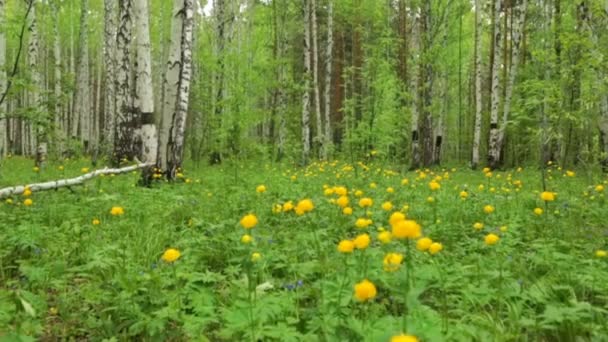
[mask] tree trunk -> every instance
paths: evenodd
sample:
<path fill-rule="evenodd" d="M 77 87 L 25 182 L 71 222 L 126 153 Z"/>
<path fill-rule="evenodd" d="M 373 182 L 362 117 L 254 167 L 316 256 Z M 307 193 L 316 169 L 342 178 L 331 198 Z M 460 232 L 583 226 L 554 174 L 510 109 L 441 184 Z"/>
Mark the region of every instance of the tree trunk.
<path fill-rule="evenodd" d="M 475 80 L 475 119 L 474 134 L 471 166 L 474 170 L 478 167 L 479 161 L 479 153 L 481 138 L 482 114 L 483 107 L 482 106 L 482 90 L 481 51 L 481 42 L 482 26 L 480 0 L 475 0 Z"/>
<path fill-rule="evenodd" d="M 517 75 L 520 53 L 521 38 L 524 27 L 525 18 L 527 7 L 527 0 L 520 0 L 518 4 L 514 7 L 514 14 L 516 22 L 512 23 L 514 28 L 512 35 L 512 48 L 511 67 L 509 73 L 509 79 L 507 80 L 504 104 L 503 116 L 501 126 L 499 131 L 498 146 L 499 154 L 503 147 L 505 134 L 511 108 L 511 103 L 514 85 Z"/>
<path fill-rule="evenodd" d="M 111 151 L 114 143 L 115 131 L 116 99 L 116 59 L 116 33 L 115 0 L 104 0 L 104 67 L 105 71 L 104 88 L 104 128 L 102 141 L 103 145 L 103 150 L 107 153 Z"/>
<path fill-rule="evenodd" d="M 39 58 L 39 41 L 36 11 L 35 5 L 31 8 L 30 19 L 30 25 L 28 29 L 30 36 L 28 50 L 28 67 L 31 74 L 32 87 L 29 91 L 28 98 L 29 102 L 28 104 L 36 114 L 36 119 L 28 123 L 28 133 L 30 138 L 28 146 L 29 153 L 36 155 L 36 166 L 42 168 L 46 162 L 47 148 L 47 144 L 46 135 L 44 129 L 44 118 L 43 107 L 41 101 L 40 92 L 42 88 L 41 76 L 38 68 L 40 63 Z"/>
<path fill-rule="evenodd" d="M 412 153 L 411 160 L 410 169 L 418 169 L 421 165 L 420 143 L 418 126 L 419 124 L 419 117 L 420 103 L 418 94 L 421 86 L 420 77 L 420 71 L 419 60 L 421 57 L 419 53 L 421 36 L 420 38 L 420 31 L 418 23 L 413 18 L 412 29 L 412 55 L 414 70 L 412 70 L 413 77 L 410 80 L 409 88 L 413 99 L 411 107 L 411 121 L 410 125 L 411 129 L 411 149 Z"/>
<path fill-rule="evenodd" d="M 310 0 L 310 9 L 312 32 L 312 53 L 311 51 L 312 59 L 313 86 L 314 96 L 316 127 L 315 144 L 318 148 L 319 155 L 324 155 L 324 145 L 325 139 L 323 130 L 324 130 L 321 113 L 318 70 L 319 69 L 318 64 L 319 55 L 318 51 L 317 22 L 316 9 L 317 11 L 316 0 Z"/>
<path fill-rule="evenodd" d="M 6 39 L 4 30 L 5 24 L 5 0 L 0 0 L 0 26 L 4 29 L 0 29 L 0 94 L 3 94 L 7 86 L 6 69 Z M 8 146 L 7 121 L 6 117 L 7 111 L 7 102 L 5 101 L 0 104 L 0 159 L 7 155 Z"/>
<path fill-rule="evenodd" d="M 420 35 L 421 47 L 420 52 L 421 56 L 420 61 L 420 77 L 421 87 L 419 88 L 420 116 L 418 123 L 418 129 L 422 146 L 421 153 L 422 166 L 430 166 L 433 162 L 434 139 L 431 110 L 432 102 L 432 93 L 434 77 L 433 62 L 431 59 L 431 22 L 431 3 L 427 1 L 423 5 L 421 12 L 419 37 Z"/>
<path fill-rule="evenodd" d="M 52 2 L 53 12 L 53 30 L 54 42 L 53 48 L 54 70 L 54 91 L 55 101 L 54 112 L 55 144 L 54 148 L 57 152 L 59 156 L 63 155 L 65 139 L 64 132 L 63 122 L 62 118 L 63 112 L 62 87 L 61 85 L 62 81 L 61 64 L 61 50 L 59 30 L 59 12 L 57 2 Z"/>
<path fill-rule="evenodd" d="M 310 73 L 311 69 L 310 50 L 310 0 L 303 0 L 304 8 L 304 43 L 303 47 L 304 61 L 304 88 L 302 96 L 302 128 L 301 126 L 302 134 L 302 162 L 305 166 L 308 162 L 310 151 L 310 92 Z"/>
<path fill-rule="evenodd" d="M 324 110 L 324 119 L 325 123 L 324 130 L 324 140 L 322 158 L 326 160 L 331 149 L 332 138 L 331 123 L 331 96 L 332 74 L 333 52 L 333 0 L 329 0 L 328 6 L 327 31 L 326 64 L 325 86 L 324 93 L 324 99 L 325 103 Z"/>
<path fill-rule="evenodd" d="M 116 54 L 117 58 L 116 97 L 117 112 L 116 113 L 113 164 L 118 166 L 121 160 L 126 159 L 131 160 L 135 155 L 133 147 L 134 125 L 132 114 L 133 106 L 131 76 L 131 54 L 130 50 L 132 23 L 132 0 L 119 0 L 119 26 L 117 34 L 117 50 Z"/>
<path fill-rule="evenodd" d="M 180 56 L 181 64 L 176 101 L 176 105 L 172 119 L 172 124 L 170 130 L 168 146 L 169 155 L 168 162 L 168 174 L 170 179 L 174 179 L 183 162 L 184 137 L 188 106 L 192 65 L 192 56 L 193 22 L 194 9 L 193 0 L 175 0 L 176 3 L 183 3 L 183 7 L 179 12 L 182 17 L 181 21 L 183 26 L 180 42 L 181 52 Z"/>
<path fill-rule="evenodd" d="M 155 122 L 154 121 L 154 96 L 152 76 L 152 66 L 150 41 L 149 18 L 148 0 L 135 0 L 134 7 L 137 34 L 136 35 L 136 75 L 135 110 L 139 115 L 141 120 L 140 137 L 141 143 L 140 160 L 145 163 L 156 164 L 156 160 L 158 152 L 158 141 Z"/>
<path fill-rule="evenodd" d="M 500 89 L 500 69 L 502 58 L 502 48 L 501 50 L 502 36 L 500 18 L 500 14 L 502 7 L 503 0 L 494 0 L 494 52 L 492 70 L 491 95 L 491 104 L 490 129 L 488 153 L 488 166 L 493 169 L 498 167 L 500 162 L 499 130 L 498 123 L 498 116 L 501 92 Z"/>
<path fill-rule="evenodd" d="M 85 152 L 88 152 L 88 148 L 90 132 L 91 94 L 90 95 L 89 58 L 88 35 L 88 0 L 81 0 L 80 36 L 79 39 L 79 51 L 78 64 L 76 72 L 76 84 L 75 95 L 74 116 L 79 124 L 73 126 L 72 137 L 75 138 L 79 135 Z"/>

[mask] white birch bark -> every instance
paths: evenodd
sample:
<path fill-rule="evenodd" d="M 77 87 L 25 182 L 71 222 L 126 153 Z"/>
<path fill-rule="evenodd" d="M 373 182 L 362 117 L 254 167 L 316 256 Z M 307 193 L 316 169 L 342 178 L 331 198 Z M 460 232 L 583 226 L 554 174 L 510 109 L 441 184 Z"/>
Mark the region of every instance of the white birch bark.
<path fill-rule="evenodd" d="M 78 120 L 78 125 L 74 125 L 72 129 L 72 137 L 80 136 L 80 140 L 84 145 L 85 151 L 88 152 L 88 147 L 90 135 L 90 117 L 92 108 L 91 103 L 90 78 L 89 61 L 88 32 L 88 0 L 81 0 L 80 36 L 79 37 L 79 50 L 78 63 L 76 73 L 76 88 L 75 93 L 74 116 Z"/>
<path fill-rule="evenodd" d="M 410 87 L 413 100 L 411 108 L 411 121 L 410 125 L 411 135 L 411 149 L 412 153 L 411 162 L 411 168 L 414 169 L 420 167 L 421 159 L 419 133 L 418 129 L 419 123 L 419 108 L 420 102 L 418 99 L 418 95 L 420 83 L 419 63 L 417 59 L 419 58 L 420 35 L 417 22 L 418 19 L 413 18 L 412 29 L 412 37 L 411 42 L 412 46 L 411 50 L 413 55 L 418 55 L 418 57 L 413 59 L 412 68 L 412 73 L 413 77 L 410 77 Z"/>
<path fill-rule="evenodd" d="M 303 47 L 304 59 L 304 88 L 302 98 L 302 128 L 301 126 L 302 134 L 302 163 L 307 165 L 310 153 L 310 73 L 311 69 L 310 50 L 310 0 L 303 0 L 304 8 L 304 43 Z"/>
<path fill-rule="evenodd" d="M 131 92 L 132 88 L 131 81 L 131 56 L 130 47 L 132 36 L 131 32 L 132 28 L 132 0 L 119 0 L 119 25 L 117 33 L 117 37 L 116 54 L 117 58 L 116 85 L 116 108 L 115 127 L 114 150 L 114 165 L 118 165 L 121 160 L 133 158 L 133 125 L 131 112 L 133 108 L 132 96 Z"/>
<path fill-rule="evenodd" d="M 475 170 L 479 164 L 479 153 L 481 138 L 482 114 L 482 81 L 481 58 L 481 42 L 482 26 L 481 15 L 482 9 L 480 6 L 480 0 L 475 0 L 475 80 L 475 114 L 474 133 L 472 154 L 471 167 Z"/>
<path fill-rule="evenodd" d="M 489 167 L 493 169 L 499 166 L 500 160 L 499 134 L 498 119 L 501 92 L 500 88 L 500 75 L 502 59 L 502 42 L 503 36 L 500 16 L 503 0 L 494 0 L 494 4 L 495 8 L 494 27 L 495 32 L 494 37 L 494 57 L 492 69 L 491 96 L 490 134 L 489 135 L 488 162 Z"/>
<path fill-rule="evenodd" d="M 137 32 L 136 36 L 137 50 L 136 77 L 137 81 L 136 86 L 135 106 L 141 117 L 141 160 L 146 163 L 155 163 L 158 151 L 158 144 L 156 128 L 154 120 L 154 96 L 152 74 L 150 37 L 148 0 L 135 0 L 134 9 L 136 17 L 136 28 Z"/>
<path fill-rule="evenodd" d="M 6 64 L 6 46 L 5 25 L 5 0 L 0 0 L 0 94 L 3 94 L 7 86 L 6 71 L 5 72 Z M 7 102 L 5 101 L 0 106 L 0 158 L 6 156 L 8 147 L 7 130 L 7 120 L 5 119 L 7 110 Z"/>
<path fill-rule="evenodd" d="M 56 150 L 60 156 L 63 154 L 65 140 L 63 122 L 62 118 L 63 114 L 62 97 L 62 88 L 61 83 L 62 79 L 61 64 L 61 49 L 59 31 L 59 14 L 58 5 L 56 2 L 52 2 L 53 12 L 53 26 L 54 44 L 53 48 L 54 70 L 54 94 L 55 98 L 54 117 L 55 145 Z"/>
<path fill-rule="evenodd" d="M 36 166 L 43 167 L 46 161 L 47 144 L 43 134 L 44 134 L 42 121 L 44 120 L 42 110 L 40 92 L 42 88 L 41 77 L 39 70 L 39 41 L 36 11 L 35 5 L 31 8 L 30 19 L 30 25 L 28 29 L 30 35 L 28 49 L 28 68 L 31 75 L 32 87 L 29 91 L 28 98 L 28 104 L 36 114 L 36 122 L 28 122 L 28 129 L 29 136 L 28 147 L 29 153 L 36 156 Z"/>
<path fill-rule="evenodd" d="M 176 107 L 176 102 L 178 90 L 181 65 L 181 40 L 183 28 L 183 18 L 181 11 L 184 5 L 184 0 L 174 0 L 173 4 L 171 28 L 171 34 L 169 52 L 166 71 L 163 81 L 163 99 L 160 128 L 159 131 L 159 144 L 157 162 L 158 167 L 162 170 L 167 170 L 168 152 L 168 145 L 173 113 Z"/>
<path fill-rule="evenodd" d="M 502 121 L 500 125 L 498 144 L 498 149 L 499 157 L 500 159 L 500 154 L 503 148 L 504 138 L 511 108 L 511 103 L 514 85 L 517 75 L 520 53 L 521 38 L 523 33 L 527 6 L 527 0 L 519 0 L 514 9 L 515 10 L 514 15 L 515 19 L 514 28 L 512 31 L 512 50 L 511 65 L 506 86 Z"/>
<path fill-rule="evenodd" d="M 323 145 L 323 152 L 322 156 L 326 160 L 331 149 L 332 140 L 331 115 L 331 97 L 333 50 L 333 0 L 329 0 L 328 5 L 327 32 L 326 63 L 326 68 L 324 96 L 325 105 L 324 112 L 324 135 L 325 141 Z"/>
<path fill-rule="evenodd" d="M 106 148 L 110 148 L 114 142 L 116 103 L 115 93 L 116 65 L 115 57 L 116 51 L 116 33 L 115 0 L 104 0 L 104 67 L 105 71 L 104 88 L 104 123 L 103 142 Z"/>
<path fill-rule="evenodd" d="M 170 131 L 168 168 L 169 178 L 174 179 L 178 169 L 182 166 L 183 158 L 184 140 L 185 128 L 187 117 L 191 76 L 192 70 L 192 56 L 193 22 L 194 9 L 193 0 L 183 0 L 183 8 L 180 13 L 183 17 L 183 28 L 181 38 L 181 70 L 179 80 L 179 84 L 176 101 L 176 105 L 172 120 L 172 123 Z"/>
<path fill-rule="evenodd" d="M 317 17 L 316 12 L 317 8 L 316 4 L 316 0 L 310 0 L 310 9 L 312 33 L 311 39 L 312 45 L 312 62 L 313 85 L 316 126 L 315 144 L 319 147 L 319 151 L 323 156 L 324 144 L 325 140 L 324 135 L 324 129 L 322 121 L 322 117 L 320 103 L 319 81 L 318 72 L 318 63 L 319 55 L 318 51 L 317 22 Z"/>

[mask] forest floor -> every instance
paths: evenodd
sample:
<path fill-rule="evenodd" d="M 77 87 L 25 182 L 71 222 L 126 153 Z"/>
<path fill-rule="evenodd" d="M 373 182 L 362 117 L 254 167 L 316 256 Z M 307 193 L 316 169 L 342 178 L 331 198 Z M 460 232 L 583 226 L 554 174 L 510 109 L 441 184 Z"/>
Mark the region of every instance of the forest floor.
<path fill-rule="evenodd" d="M 495 173 L 450 168 L 409 172 L 388 169 L 380 164 L 314 163 L 306 169 L 250 162 L 185 170 L 177 183 L 158 182 L 148 189 L 137 186 L 139 174 L 99 177 L 83 186 L 3 199 L 0 203 L 0 339 L 45 340 L 70 339 L 82 340 L 313 341 L 387 341 L 404 332 L 425 341 L 608 340 L 608 228 L 607 177 L 599 173 L 579 171 L 575 173 L 551 165 L 546 172 L 547 193 L 543 194 L 539 169 L 520 169 Z M 78 176 L 90 165 L 88 160 L 72 160 L 49 164 L 44 170 L 33 170 L 31 160 L 10 157 L 0 168 L 0 187 Z"/>

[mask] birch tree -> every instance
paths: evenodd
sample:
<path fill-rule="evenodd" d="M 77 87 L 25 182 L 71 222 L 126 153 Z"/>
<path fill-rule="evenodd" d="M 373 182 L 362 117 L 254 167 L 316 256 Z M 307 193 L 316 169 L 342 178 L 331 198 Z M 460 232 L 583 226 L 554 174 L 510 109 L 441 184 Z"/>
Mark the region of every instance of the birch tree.
<path fill-rule="evenodd" d="M 30 24 L 28 30 L 29 34 L 28 57 L 28 68 L 31 74 L 32 87 L 28 92 L 28 103 L 35 116 L 34 121 L 28 123 L 26 130 L 29 138 L 28 143 L 27 150 L 36 156 L 36 166 L 43 167 L 46 161 L 47 145 L 46 138 L 43 126 L 44 122 L 40 93 L 42 88 L 41 77 L 39 71 L 39 41 L 36 11 L 36 6 L 34 5 L 31 10 L 30 17 Z"/>
<path fill-rule="evenodd" d="M 119 0 L 119 26 L 117 34 L 116 57 L 117 55 L 116 88 L 116 103 L 117 109 L 115 123 L 114 154 L 114 159 L 113 164 L 118 165 L 122 159 L 130 159 L 134 157 L 133 150 L 133 140 L 134 130 L 131 113 L 133 108 L 133 100 L 131 94 L 132 87 L 130 78 L 131 70 L 131 55 L 130 50 L 132 23 L 132 0 Z"/>
<path fill-rule="evenodd" d="M 431 3 L 428 1 L 423 3 L 421 10 L 420 24 L 420 30 L 419 35 L 421 44 L 420 49 L 420 68 L 419 70 L 421 86 L 419 87 L 420 115 L 418 122 L 418 129 L 422 146 L 421 153 L 422 166 L 429 166 L 433 161 L 433 129 L 431 112 L 433 83 L 434 79 L 433 62 L 431 59 L 432 28 L 431 11 Z"/>
<path fill-rule="evenodd" d="M 62 61 L 61 56 L 61 48 L 59 30 L 59 6 L 57 2 L 53 1 L 51 5 L 53 9 L 53 34 L 54 38 L 53 47 L 54 71 L 54 94 L 55 98 L 54 115 L 55 141 L 55 150 L 61 155 L 63 154 L 65 138 L 64 131 L 63 111 L 62 94 L 62 74 L 61 65 Z"/>
<path fill-rule="evenodd" d="M 494 0 L 494 42 L 492 71 L 491 88 L 491 106 L 489 143 L 488 158 L 488 166 L 493 169 L 499 166 L 500 160 L 499 131 L 498 120 L 501 90 L 500 81 L 500 73 L 502 57 L 502 37 L 500 15 L 502 8 L 503 0 Z"/>
<path fill-rule="evenodd" d="M 312 32 L 311 38 L 312 40 L 312 49 L 311 53 L 312 57 L 313 90 L 314 94 L 316 129 L 315 141 L 321 156 L 325 154 L 324 149 L 325 149 L 324 144 L 325 140 L 324 136 L 321 110 L 320 103 L 320 93 L 319 89 L 318 64 L 319 55 L 318 51 L 317 20 L 316 9 L 317 11 L 316 0 L 310 0 L 310 9 Z"/>
<path fill-rule="evenodd" d="M 302 97 L 302 121 L 301 125 L 302 143 L 302 163 L 307 165 L 310 153 L 310 81 L 311 63 L 310 56 L 311 58 L 310 43 L 311 39 L 310 34 L 310 0 L 303 0 L 304 10 L 304 39 L 303 43 L 304 67 L 304 83 Z"/>
<path fill-rule="evenodd" d="M 183 4 L 181 12 L 183 26 L 180 39 L 181 53 L 180 73 L 176 101 L 176 105 L 172 119 L 169 137 L 168 148 L 169 155 L 168 160 L 168 175 L 170 179 L 174 179 L 183 162 L 184 140 L 185 128 L 187 116 L 192 68 L 192 56 L 193 22 L 194 9 L 193 0 L 174 0 Z"/>
<path fill-rule="evenodd" d="M 6 51 L 5 20 L 5 0 L 0 0 L 0 94 L 3 94 L 7 86 L 6 77 Z M 8 147 L 7 130 L 6 108 L 7 110 L 6 102 L 2 102 L 0 105 L 0 158 L 6 156 Z"/>
<path fill-rule="evenodd" d="M 482 26 L 481 15 L 482 9 L 480 5 L 480 0 L 475 0 L 475 33 L 474 42 L 475 76 L 475 116 L 474 131 L 472 155 L 471 166 L 474 170 L 478 167 L 480 154 L 479 152 L 481 139 L 482 113 L 482 82 L 481 59 L 481 42 Z"/>
<path fill-rule="evenodd" d="M 324 138 L 323 151 L 322 155 L 323 159 L 327 159 L 329 151 L 330 151 L 332 142 L 331 109 L 331 96 L 332 74 L 333 52 L 333 0 L 328 0 L 327 21 L 327 38 L 325 72 L 326 72 L 325 79 L 324 99 L 325 103 L 324 110 Z"/>
<path fill-rule="evenodd" d="M 158 144 L 156 126 L 154 120 L 154 96 L 152 76 L 152 66 L 150 40 L 148 0 L 135 0 L 134 6 L 137 32 L 136 37 L 136 53 L 137 57 L 136 66 L 136 76 L 135 109 L 138 114 L 141 125 L 140 132 L 141 148 L 140 157 L 143 162 L 148 163 L 155 164 L 158 150 Z"/>
<path fill-rule="evenodd" d="M 75 138 L 80 134 L 80 139 L 83 144 L 85 151 L 87 151 L 91 133 L 90 129 L 92 108 L 91 101 L 89 67 L 88 23 L 88 0 L 81 0 L 81 9 L 80 28 L 78 64 L 76 72 L 76 85 L 74 111 L 74 118 L 78 124 L 72 126 L 72 137 Z"/>
<path fill-rule="evenodd" d="M 104 123 L 103 142 L 106 147 L 111 147 L 114 142 L 115 119 L 116 111 L 115 83 L 116 75 L 116 63 L 115 59 L 116 51 L 116 32 L 115 9 L 115 0 L 104 0 L 104 49 L 103 47 L 105 76 L 104 81 Z"/>

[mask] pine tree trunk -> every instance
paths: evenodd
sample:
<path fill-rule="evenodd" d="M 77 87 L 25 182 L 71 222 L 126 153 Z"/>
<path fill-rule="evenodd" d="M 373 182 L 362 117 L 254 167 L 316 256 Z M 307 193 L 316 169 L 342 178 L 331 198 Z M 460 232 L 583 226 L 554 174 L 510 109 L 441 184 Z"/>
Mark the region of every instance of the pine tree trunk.
<path fill-rule="evenodd" d="M 169 144 L 168 173 L 170 179 L 174 179 L 183 162 L 184 137 L 188 106 L 191 76 L 192 70 L 192 55 L 193 23 L 194 7 L 193 0 L 176 0 L 176 2 L 183 2 L 183 7 L 180 12 L 183 17 L 183 26 L 181 38 L 181 63 L 181 67 L 175 109 L 172 119 L 172 123 L 169 138 Z"/>
<path fill-rule="evenodd" d="M 499 154 L 503 149 L 504 139 L 506 132 L 506 125 L 507 125 L 511 108 L 511 104 L 513 89 L 517 75 L 520 53 L 521 38 L 524 27 L 525 18 L 527 7 L 527 0 L 519 0 L 517 5 L 514 8 L 514 16 L 516 21 L 513 23 L 514 29 L 512 33 L 512 48 L 511 67 L 509 73 L 509 77 L 507 81 L 504 103 L 504 108 L 502 122 L 500 126 L 498 142 L 498 146 Z"/>
<path fill-rule="evenodd" d="M 5 0 L 0 0 L 0 27 L 3 29 L 0 29 L 0 94 L 3 94 L 7 86 L 5 67 L 7 67 L 6 62 L 6 38 L 4 30 L 5 24 Z M 7 103 L 5 100 L 0 106 L 0 159 L 7 155 L 8 145 L 7 118 L 6 120 L 7 108 Z"/>
<path fill-rule="evenodd" d="M 498 168 L 500 161 L 499 130 L 498 123 L 498 119 L 500 99 L 501 92 L 500 87 L 500 68 L 502 60 L 502 51 L 501 46 L 503 33 L 501 31 L 500 14 L 502 7 L 503 0 L 494 0 L 494 52 L 492 70 L 491 95 L 491 102 L 490 129 L 488 153 L 488 166 L 493 169 Z"/>
<path fill-rule="evenodd" d="M 135 155 L 133 146 L 134 126 L 132 119 L 133 106 L 131 76 L 131 55 L 130 51 L 132 23 L 132 0 L 119 0 L 119 26 L 117 34 L 116 57 L 117 55 L 116 90 L 116 109 L 115 130 L 113 164 L 117 167 L 123 159 L 132 159 Z"/>
<path fill-rule="evenodd" d="M 332 75 L 333 51 L 333 0 L 328 0 L 327 36 L 326 57 L 326 71 L 325 80 L 324 99 L 325 103 L 324 108 L 324 138 L 322 158 L 327 160 L 331 147 L 333 136 L 332 138 L 331 117 L 331 97 Z"/>
<path fill-rule="evenodd" d="M 304 61 L 304 88 L 302 96 L 302 128 L 301 126 L 302 134 L 302 162 L 305 166 L 308 163 L 310 151 L 310 74 L 311 70 L 310 49 L 310 0 L 303 0 L 304 10 L 304 43 L 303 47 Z"/>
<path fill-rule="evenodd" d="M 136 78 L 135 107 L 140 116 L 141 124 L 140 134 L 141 144 L 140 160 L 145 163 L 152 164 L 156 164 L 156 160 L 158 152 L 158 141 L 156 127 L 154 120 L 154 96 L 152 76 L 152 67 L 150 39 L 148 0 L 135 0 L 134 9 L 136 16 L 136 54 L 137 58 L 136 65 Z"/>
<path fill-rule="evenodd" d="M 169 156 L 168 151 L 169 135 L 175 109 L 180 77 L 181 59 L 181 40 L 183 28 L 183 17 L 181 11 L 184 6 L 184 0 L 174 0 L 173 4 L 171 28 L 171 34 L 169 52 L 166 71 L 163 81 L 163 99 L 160 128 L 159 131 L 159 144 L 157 162 L 157 167 L 164 171 L 168 169 L 167 163 Z"/>
<path fill-rule="evenodd" d="M 482 26 L 480 0 L 475 0 L 475 80 L 475 116 L 474 133 L 471 166 L 474 170 L 478 167 L 479 161 L 479 153 L 481 138 L 482 114 L 483 107 L 482 106 L 482 86 L 481 55 L 481 42 Z"/>
<path fill-rule="evenodd" d="M 116 101 L 116 59 L 116 33 L 115 0 L 104 0 L 104 71 L 105 75 L 104 82 L 104 128 L 102 141 L 103 145 L 103 149 L 107 154 L 111 150 L 114 143 L 115 131 Z"/>

